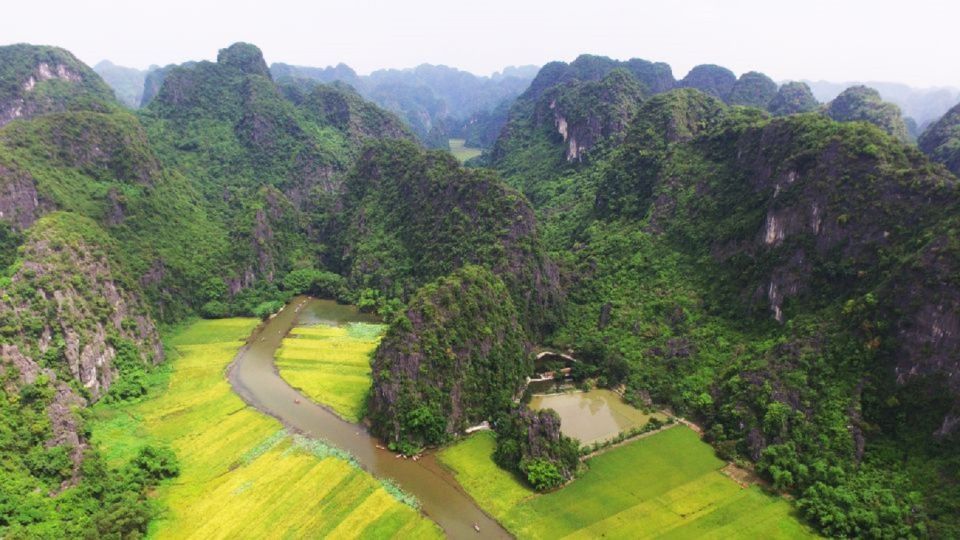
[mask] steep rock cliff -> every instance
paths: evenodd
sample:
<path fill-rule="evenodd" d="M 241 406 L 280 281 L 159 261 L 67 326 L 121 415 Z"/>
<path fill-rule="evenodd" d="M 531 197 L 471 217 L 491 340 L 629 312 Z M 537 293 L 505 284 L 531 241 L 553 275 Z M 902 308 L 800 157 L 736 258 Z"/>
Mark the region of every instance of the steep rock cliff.
<path fill-rule="evenodd" d="M 477 266 L 467 266 L 420 289 L 411 300 L 402 317 L 392 324 L 376 352 L 373 361 L 373 388 L 368 409 L 375 432 L 400 450 L 407 450 L 426 445 L 437 445 L 470 426 L 492 418 L 497 413 L 508 408 L 532 368 L 532 357 L 527 349 L 524 332 L 510 296 L 503 282 L 487 270 Z"/>
<path fill-rule="evenodd" d="M 124 360 L 152 366 L 162 360 L 163 352 L 155 326 L 134 285 L 127 283 L 111 264 L 108 254 L 117 246 L 92 220 L 69 213 L 54 213 L 42 218 L 29 230 L 10 278 L 0 281 L 0 318 L 3 322 L 0 332 L 0 369 L 16 372 L 15 383 L 23 386 L 33 384 L 41 374 L 53 382 L 56 392 L 48 409 L 52 427 L 50 446 L 68 445 L 77 473 L 86 442 L 72 409 L 102 397 L 123 374 L 120 367 Z M 118 362 L 118 354 L 130 354 L 124 343 L 134 346 L 135 356 Z"/>
<path fill-rule="evenodd" d="M 107 111 L 118 107 L 112 91 L 95 72 L 75 58 L 71 53 L 60 48 L 19 44 L 0 47 L 0 126 L 16 119 L 25 119 L 52 112 L 71 110 L 84 110 Z"/>

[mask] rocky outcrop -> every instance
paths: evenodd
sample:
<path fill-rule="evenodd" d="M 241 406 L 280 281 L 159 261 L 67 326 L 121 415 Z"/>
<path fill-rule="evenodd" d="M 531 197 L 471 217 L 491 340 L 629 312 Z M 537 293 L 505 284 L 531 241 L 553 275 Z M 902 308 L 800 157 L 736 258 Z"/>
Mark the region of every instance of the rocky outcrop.
<path fill-rule="evenodd" d="M 486 269 L 470 265 L 422 288 L 414 297 L 401 318 L 393 323 L 375 354 L 373 362 L 373 387 L 368 408 L 375 432 L 401 451 L 439 443 L 470 426 L 490 419 L 500 411 L 507 409 L 532 369 L 532 360 L 516 310 L 504 283 Z"/>
<path fill-rule="evenodd" d="M 726 68 L 712 64 L 696 65 L 678 84 L 679 87 L 690 88 L 696 89 L 725 101 L 729 99 L 731 93 L 737 82 L 737 78 L 733 72 Z"/>
<path fill-rule="evenodd" d="M 552 122 L 565 147 L 564 157 L 568 161 L 582 161 L 586 153 L 602 140 L 621 135 L 645 96 L 643 88 L 626 70 L 618 69 L 596 82 L 575 82 L 555 87 L 545 94 L 543 100 L 552 115 Z"/>
<path fill-rule="evenodd" d="M 85 218 L 65 213 L 53 213 L 42 218 L 30 229 L 20 255 L 21 263 L 3 290 L 0 312 L 4 344 L 0 348 L 0 368 L 15 370 L 20 385 L 33 384 L 41 374 L 48 378 L 56 390 L 48 409 L 52 427 L 52 438 L 47 445 L 68 445 L 77 468 L 86 444 L 73 409 L 102 397 L 122 374 L 115 364 L 120 340 L 132 344 L 141 352 L 140 361 L 147 365 L 162 361 L 163 351 L 156 328 L 140 298 L 117 277 L 106 255 L 111 248 L 111 242 L 95 223 Z"/>
<path fill-rule="evenodd" d="M 222 49 L 218 52 L 217 59 L 218 64 L 235 68 L 249 75 L 258 75 L 271 79 L 272 77 L 260 49 L 254 45 L 247 43 L 237 42 L 226 48 Z"/>
<path fill-rule="evenodd" d="M 778 88 L 775 82 L 767 76 L 758 72 L 747 72 L 740 76 L 736 83 L 731 90 L 727 100 L 732 105 L 739 105 L 756 107 L 766 109 L 772 100 L 777 96 Z"/>
<path fill-rule="evenodd" d="M 819 105 L 808 85 L 801 82 L 789 82 L 782 85 L 779 89 L 776 95 L 768 104 L 768 110 L 775 115 L 781 116 L 816 111 Z"/>
<path fill-rule="evenodd" d="M 842 122 L 863 121 L 871 123 L 882 129 L 889 134 L 905 142 L 910 140 L 908 130 L 898 107 L 892 103 L 884 102 L 877 90 L 864 86 L 854 86 L 844 91 L 826 106 L 826 114 L 832 119 Z"/>
<path fill-rule="evenodd" d="M 48 113 L 69 110 L 108 110 L 115 106 L 113 93 L 100 77 L 68 52 L 60 48 L 19 44 L 0 47 L 0 64 L 7 67 L 0 89 L 0 126 L 17 119 L 26 119 Z"/>
<path fill-rule="evenodd" d="M 28 233 L 22 251 L 20 268 L 13 275 L 7 290 L 7 299 L 0 307 L 8 324 L 3 330 L 18 346 L 19 353 L 36 361 L 44 354 L 54 354 L 60 359 L 51 366 L 75 380 L 95 399 L 104 394 L 118 374 L 112 363 L 117 351 L 112 341 L 118 338 L 131 341 L 142 349 L 144 362 L 157 363 L 164 356 L 156 329 L 140 299 L 117 278 L 104 254 L 111 244 L 96 224 L 85 218 L 65 213 L 54 213 L 41 219 Z M 37 319 L 37 314 L 55 312 L 53 317 Z"/>
<path fill-rule="evenodd" d="M 0 164 L 0 220 L 8 223 L 15 228 L 21 230 L 28 228 L 42 215 L 50 210 L 50 204 L 42 199 L 37 192 L 35 181 L 28 173 Z"/>

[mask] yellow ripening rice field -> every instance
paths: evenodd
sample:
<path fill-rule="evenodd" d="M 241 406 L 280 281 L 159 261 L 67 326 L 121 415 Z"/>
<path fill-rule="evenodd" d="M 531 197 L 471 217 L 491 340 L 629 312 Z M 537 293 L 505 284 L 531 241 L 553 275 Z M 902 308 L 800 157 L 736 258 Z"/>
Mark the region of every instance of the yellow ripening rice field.
<path fill-rule="evenodd" d="M 353 464 L 349 456 L 320 442 L 286 434 L 279 422 L 245 405 L 232 391 L 223 372 L 258 321 L 251 319 L 201 320 L 173 332 L 165 343 L 171 358 L 167 382 L 156 385 L 145 400 L 133 404 L 99 405 L 94 409 L 93 440 L 113 465 L 122 465 L 144 444 L 163 444 L 174 449 L 180 462 L 181 475 L 160 486 L 155 496 L 164 511 L 152 522 L 149 534 L 154 538 L 289 538 L 293 537 L 364 538 L 435 538 L 443 535 L 438 527 L 413 508 L 400 502 L 382 483 Z"/>
<path fill-rule="evenodd" d="M 796 518 L 787 500 L 765 494 L 759 487 L 743 488 L 719 471 L 726 464 L 714 456 L 713 449 L 689 429 L 681 425 L 612 449 L 587 461 L 589 469 L 565 488 L 546 494 L 536 494 L 519 479 L 496 466 L 492 459 L 496 437 L 490 432 L 478 433 L 443 450 L 439 457 L 476 501 L 518 538 L 673 538 L 684 539 L 809 538 L 814 534 Z"/>
<path fill-rule="evenodd" d="M 365 399 L 371 385 L 371 356 L 379 343 L 386 325 L 365 323 L 350 323 L 343 326 L 319 325 L 293 328 L 289 337 L 285 338 L 276 356 L 276 364 L 282 378 L 316 402 L 328 406 L 341 417 L 352 422 L 358 422 L 363 416 Z"/>

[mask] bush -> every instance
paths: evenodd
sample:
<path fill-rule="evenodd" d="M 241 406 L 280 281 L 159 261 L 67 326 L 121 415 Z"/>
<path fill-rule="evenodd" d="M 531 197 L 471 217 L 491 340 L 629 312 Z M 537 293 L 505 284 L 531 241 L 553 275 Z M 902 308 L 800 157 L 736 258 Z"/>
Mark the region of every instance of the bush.
<path fill-rule="evenodd" d="M 555 464 L 548 460 L 543 458 L 538 458 L 531 460 L 524 460 L 520 466 L 521 471 L 525 474 L 528 481 L 536 490 L 542 491 L 558 487 L 563 484 L 564 478 Z"/>
<path fill-rule="evenodd" d="M 283 288 L 293 294 L 311 294 L 324 297 L 338 298 L 342 296 L 345 286 L 344 278 L 335 273 L 311 268 L 304 268 L 291 271 L 283 278 Z"/>
<path fill-rule="evenodd" d="M 284 305 L 282 301 L 275 300 L 271 301 L 262 302 L 252 309 L 253 315 L 261 319 L 266 319 L 271 315 L 279 311 Z"/>
<path fill-rule="evenodd" d="M 161 480 L 174 477 L 179 474 L 179 461 L 171 448 L 148 445 L 141 448 L 129 465 L 135 476 L 144 480 L 143 484 L 153 485 Z"/>
<path fill-rule="evenodd" d="M 295 294 L 303 294 L 310 291 L 313 286 L 318 271 L 311 268 L 305 268 L 303 269 L 293 270 L 286 275 L 283 280 L 283 288 Z"/>
<path fill-rule="evenodd" d="M 224 318 L 230 315 L 229 307 L 223 302 L 216 300 L 212 300 L 205 303 L 201 308 L 201 316 L 208 319 Z"/>
<path fill-rule="evenodd" d="M 37 447 L 32 448 L 23 459 L 31 474 L 47 481 L 51 484 L 58 484 L 69 478 L 72 472 L 73 466 L 69 453 L 69 449 L 65 446 L 57 446 L 49 448 Z"/>
<path fill-rule="evenodd" d="M 121 374 L 120 378 L 113 382 L 109 389 L 108 398 L 111 401 L 126 401 L 138 398 L 146 394 L 147 390 L 147 377 L 145 372 L 142 369 Z"/>

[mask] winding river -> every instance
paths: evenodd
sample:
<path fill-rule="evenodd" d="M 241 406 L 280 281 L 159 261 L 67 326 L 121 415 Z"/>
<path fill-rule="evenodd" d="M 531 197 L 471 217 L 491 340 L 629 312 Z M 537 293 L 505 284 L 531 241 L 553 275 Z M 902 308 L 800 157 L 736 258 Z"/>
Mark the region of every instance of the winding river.
<path fill-rule="evenodd" d="M 278 374 L 274 364 L 274 355 L 284 337 L 295 325 L 316 323 L 343 324 L 348 322 L 371 321 L 372 317 L 359 313 L 354 307 L 341 305 L 331 301 L 297 296 L 278 314 L 258 327 L 228 369 L 228 378 L 235 392 L 250 405 L 276 418 L 289 428 L 306 435 L 322 439 L 351 453 L 365 470 L 379 477 L 391 478 L 404 490 L 418 498 L 425 514 L 439 524 L 449 538 L 511 538 L 510 534 L 497 522 L 485 514 L 463 490 L 450 473 L 442 467 L 432 453 L 426 453 L 417 461 L 397 458 L 394 453 L 378 448 L 381 442 L 370 434 L 365 426 L 344 421 L 329 410 L 316 404 L 286 383 Z M 479 533 L 473 528 L 479 525 Z"/>

